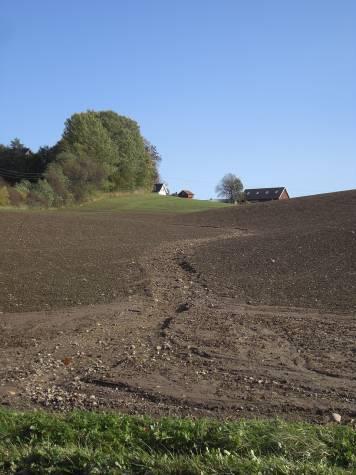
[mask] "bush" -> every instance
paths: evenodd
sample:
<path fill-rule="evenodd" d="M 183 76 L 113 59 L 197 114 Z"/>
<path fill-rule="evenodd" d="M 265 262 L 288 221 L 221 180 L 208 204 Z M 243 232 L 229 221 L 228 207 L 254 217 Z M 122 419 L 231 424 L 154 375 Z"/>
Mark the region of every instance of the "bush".
<path fill-rule="evenodd" d="M 16 184 L 15 189 L 17 191 L 22 195 L 24 200 L 25 200 L 27 196 L 30 191 L 32 185 L 30 181 L 26 180 L 22 180 L 20 183 Z"/>
<path fill-rule="evenodd" d="M 1 186 L 0 189 L 0 206 L 6 206 L 10 204 L 9 194 L 8 189 L 6 186 Z"/>
<path fill-rule="evenodd" d="M 79 158 L 72 154 L 66 152 L 59 155 L 59 161 L 62 171 L 68 182 L 69 190 L 75 201 L 82 202 L 94 192 L 104 189 L 108 173 L 107 172 L 107 165 L 88 158 Z"/>
<path fill-rule="evenodd" d="M 36 183 L 31 186 L 29 193 L 27 197 L 27 204 L 32 207 L 43 207 L 48 208 L 52 206 L 55 200 L 55 194 L 50 184 L 45 180 L 40 180 Z"/>
<path fill-rule="evenodd" d="M 73 197 L 69 189 L 70 183 L 68 177 L 64 175 L 62 166 L 58 163 L 53 163 L 49 165 L 49 166 L 45 174 L 45 177 L 50 186 L 51 186 L 54 193 L 54 197 L 53 206 L 60 207 L 70 203 Z"/>
<path fill-rule="evenodd" d="M 26 197 L 19 191 L 14 187 L 10 186 L 9 188 L 8 186 L 9 200 L 11 205 L 14 206 L 18 207 L 25 203 L 25 199 Z"/>

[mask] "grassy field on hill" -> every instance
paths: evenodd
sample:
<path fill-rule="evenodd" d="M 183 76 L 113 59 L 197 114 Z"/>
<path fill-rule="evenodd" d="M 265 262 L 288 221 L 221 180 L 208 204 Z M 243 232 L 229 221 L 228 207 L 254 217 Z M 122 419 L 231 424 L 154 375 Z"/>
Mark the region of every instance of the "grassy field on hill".
<path fill-rule="evenodd" d="M 99 212 L 104 211 L 117 212 L 133 212 L 164 213 L 186 213 L 204 211 L 229 207 L 233 205 L 210 200 L 185 199 L 169 196 L 161 196 L 151 193 L 128 193 L 126 194 L 119 194 L 115 196 L 104 195 L 92 201 L 87 202 L 83 204 L 54 209 L 50 207 L 50 210 L 80 211 Z M 48 212 L 48 208 L 33 208 L 6 206 L 0 206 L 0 212 L 12 211 L 22 211 L 35 212 L 44 210 Z"/>
<path fill-rule="evenodd" d="M 115 196 L 105 196 L 95 201 L 84 204 L 75 208 L 86 211 L 110 211 L 167 212 L 177 212 L 182 213 L 202 211 L 206 210 L 226 207 L 231 205 L 214 201 L 208 200 L 185 199 L 169 196 L 159 196 L 158 194 L 149 193 L 145 194 L 126 194 Z"/>
<path fill-rule="evenodd" d="M 356 465 L 356 431 L 350 427 L 337 425 L 320 426 L 304 423 L 288 423 L 277 420 L 271 421 L 245 421 L 220 423 L 215 421 L 165 418 L 156 420 L 145 417 L 93 413 L 73 412 L 66 415 L 55 415 L 42 412 L 23 413 L 0 410 L 0 472 L 6 474 L 20 473 L 57 474 L 73 473 L 82 474 L 197 474 L 260 474 L 264 473 L 287 474 L 338 474 L 355 473 Z"/>

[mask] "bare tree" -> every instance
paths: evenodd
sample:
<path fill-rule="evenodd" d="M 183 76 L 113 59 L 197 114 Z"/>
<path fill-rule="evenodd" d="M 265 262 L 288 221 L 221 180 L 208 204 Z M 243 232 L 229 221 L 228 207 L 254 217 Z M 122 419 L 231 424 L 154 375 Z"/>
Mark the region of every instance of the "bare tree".
<path fill-rule="evenodd" d="M 237 202 L 242 199 L 243 186 L 242 181 L 235 174 L 229 173 L 224 176 L 216 187 L 216 192 L 219 197 L 224 198 L 228 200 L 233 203 Z"/>

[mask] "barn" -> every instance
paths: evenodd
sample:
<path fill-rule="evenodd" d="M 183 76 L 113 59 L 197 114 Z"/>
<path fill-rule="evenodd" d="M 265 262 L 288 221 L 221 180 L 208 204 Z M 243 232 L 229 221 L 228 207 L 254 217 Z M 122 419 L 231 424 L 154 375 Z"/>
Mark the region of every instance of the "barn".
<path fill-rule="evenodd" d="M 158 193 L 160 195 L 165 196 L 169 195 L 169 191 L 168 186 L 162 183 L 158 183 L 154 185 L 153 191 L 154 193 Z"/>
<path fill-rule="evenodd" d="M 286 187 L 275 187 L 271 188 L 245 189 L 244 193 L 246 201 L 253 202 L 260 202 L 274 200 L 282 200 L 290 198 Z"/>
<path fill-rule="evenodd" d="M 188 190 L 183 190 L 178 193 L 178 197 L 182 198 L 186 198 L 191 199 L 194 197 L 194 193 Z"/>

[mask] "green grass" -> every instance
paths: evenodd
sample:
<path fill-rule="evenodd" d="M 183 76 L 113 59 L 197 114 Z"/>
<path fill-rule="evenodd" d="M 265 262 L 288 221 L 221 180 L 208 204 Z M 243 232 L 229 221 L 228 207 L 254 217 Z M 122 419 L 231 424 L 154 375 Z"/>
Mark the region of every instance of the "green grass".
<path fill-rule="evenodd" d="M 244 421 L 220 423 L 215 421 L 165 418 L 157 420 L 144 417 L 83 412 L 74 412 L 64 415 L 57 415 L 40 412 L 25 413 L 0 410 L 0 473 L 47 474 L 194 474 L 348 474 L 356 473 L 356 431 L 350 427 L 338 425 L 321 426 L 304 423 L 289 423 L 277 420 L 271 421 Z"/>
<path fill-rule="evenodd" d="M 176 197 L 166 196 L 160 196 L 154 193 L 138 194 L 126 194 L 115 196 L 105 196 L 95 201 L 87 203 L 75 208 L 85 211 L 126 211 L 149 212 L 177 212 L 182 213 L 200 211 L 225 207 L 232 205 L 206 200 L 184 199 Z"/>
<path fill-rule="evenodd" d="M 211 209 L 221 208 L 231 206 L 230 204 L 222 203 L 209 200 L 184 199 L 176 197 L 166 196 L 162 196 L 152 193 L 129 193 L 113 196 L 108 194 L 80 205 L 75 205 L 59 209 L 69 211 L 102 212 L 110 211 L 111 212 L 120 212 L 131 211 L 135 212 L 170 213 L 185 213 L 203 211 Z M 5 208 L 1 206 L 0 211 L 20 211 L 35 212 L 48 211 L 48 209 L 42 208 L 29 208 L 23 207 L 19 208 L 6 206 Z M 49 211 L 56 211 L 54 208 Z"/>

